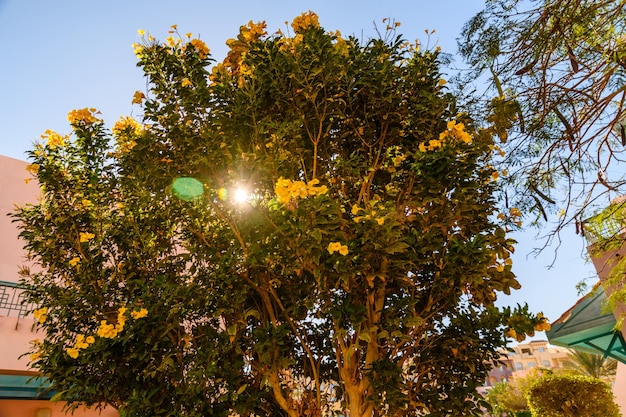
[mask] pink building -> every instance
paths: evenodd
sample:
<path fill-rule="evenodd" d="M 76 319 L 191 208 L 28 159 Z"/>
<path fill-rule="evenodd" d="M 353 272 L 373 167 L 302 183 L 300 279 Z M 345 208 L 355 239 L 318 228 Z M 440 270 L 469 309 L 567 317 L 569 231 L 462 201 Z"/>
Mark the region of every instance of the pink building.
<path fill-rule="evenodd" d="M 24 181 L 32 176 L 26 171 L 27 162 L 0 156 L 0 237 L 0 312 L 0 336 L 2 340 L 0 344 L 0 417 L 47 417 L 64 416 L 63 403 L 52 403 L 48 400 L 52 394 L 42 392 L 39 382 L 30 380 L 38 374 L 28 367 L 29 358 L 21 355 L 28 351 L 31 340 L 45 337 L 36 331 L 32 314 L 33 306 L 22 305 L 21 291 L 16 284 L 19 280 L 19 269 L 25 262 L 23 249 L 18 237 L 19 232 L 7 214 L 13 211 L 14 206 L 36 201 L 39 194 L 39 188 L 36 181 Z M 93 410 L 79 409 L 73 415 L 79 417 L 88 417 L 95 416 L 112 417 L 117 416 L 117 412 L 110 408 L 101 413 Z"/>

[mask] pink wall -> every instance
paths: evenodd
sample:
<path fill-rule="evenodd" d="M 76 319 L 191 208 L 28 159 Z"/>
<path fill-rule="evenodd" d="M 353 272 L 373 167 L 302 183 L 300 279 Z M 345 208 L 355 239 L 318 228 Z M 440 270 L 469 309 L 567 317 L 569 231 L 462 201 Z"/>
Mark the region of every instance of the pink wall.
<path fill-rule="evenodd" d="M 27 202 L 35 202 L 39 195 L 39 188 L 37 182 L 33 180 L 26 184 L 24 180 L 33 176 L 26 169 L 26 162 L 4 156 L 0 156 L 0 273 L 0 280 L 4 281 L 17 282 L 19 278 L 17 274 L 20 265 L 24 265 L 24 257 L 22 244 L 18 243 L 18 230 L 6 213 L 13 212 L 15 204 L 23 204 Z"/>
<path fill-rule="evenodd" d="M 18 270 L 25 262 L 22 243 L 18 240 L 18 230 L 7 214 L 13 211 L 16 204 L 23 204 L 36 201 L 39 194 L 39 188 L 37 182 L 33 180 L 27 184 L 24 180 L 33 177 L 26 170 L 27 163 L 16 159 L 0 156 L 0 281 L 19 282 Z M 27 370 L 28 357 L 18 358 L 28 350 L 30 341 L 36 338 L 43 338 L 43 335 L 39 334 L 32 330 L 33 320 L 29 318 L 17 318 L 16 311 L 11 311 L 6 318 L 7 311 L 0 309 L 0 333 L 2 340 L 0 347 L 0 370 Z"/>
<path fill-rule="evenodd" d="M 2 338 L 2 342 L 0 345 L 0 375 L 4 371 L 21 371 L 28 370 L 29 357 L 24 357 L 20 358 L 20 356 L 29 350 L 30 342 L 38 337 L 41 341 L 45 337 L 43 333 L 32 331 L 33 319 L 29 318 L 20 318 L 18 323 L 17 317 L 0 317 L 0 334 Z"/>
<path fill-rule="evenodd" d="M 62 411 L 64 403 L 60 402 L 56 403 L 52 403 L 47 401 L 35 400 L 0 400 L 0 417 L 51 417 L 68 416 L 72 415 L 68 412 L 67 414 Z M 98 416 L 105 417 L 118 417 L 117 411 L 112 408 L 108 408 L 100 412 L 94 409 L 79 408 L 74 412 L 73 417 L 94 417 Z"/>

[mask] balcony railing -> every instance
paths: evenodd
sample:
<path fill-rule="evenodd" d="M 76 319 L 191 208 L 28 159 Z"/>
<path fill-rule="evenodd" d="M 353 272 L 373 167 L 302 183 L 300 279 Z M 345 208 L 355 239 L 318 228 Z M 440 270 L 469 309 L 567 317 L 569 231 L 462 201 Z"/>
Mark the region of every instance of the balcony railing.
<path fill-rule="evenodd" d="M 623 241 L 626 237 L 626 198 L 620 197 L 603 210 L 585 221 L 584 226 L 585 235 L 589 243 L 593 245 L 599 243 L 604 244 L 617 241 Z"/>
<path fill-rule="evenodd" d="M 33 310 L 36 306 L 32 303 L 26 302 L 26 295 L 24 291 L 24 287 L 18 284 L 12 282 L 0 281 L 0 317 L 2 316 L 6 317 L 13 316 L 18 318 L 23 318 L 31 315 Z"/>

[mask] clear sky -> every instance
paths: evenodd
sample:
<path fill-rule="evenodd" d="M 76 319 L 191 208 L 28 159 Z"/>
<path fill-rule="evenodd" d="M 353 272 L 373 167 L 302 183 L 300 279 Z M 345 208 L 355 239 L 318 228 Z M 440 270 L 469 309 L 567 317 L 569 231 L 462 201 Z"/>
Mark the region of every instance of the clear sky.
<path fill-rule="evenodd" d="M 384 30 L 383 17 L 402 22 L 399 31 L 409 40 L 419 39 L 422 44 L 440 45 L 444 52 L 455 53 L 456 40 L 464 23 L 484 6 L 483 0 L 320 0 L 213 1 L 110 0 L 0 0 L 0 38 L 3 44 L 0 57 L 0 154 L 25 160 L 25 153 L 47 128 L 67 134 L 70 130 L 65 117 L 74 108 L 93 107 L 100 110 L 105 121 L 111 126 L 119 117 L 130 113 L 132 96 L 136 90 L 145 90 L 146 86 L 130 44 L 140 41 L 136 30 L 142 29 L 163 41 L 171 24 L 177 24 L 181 34 L 190 32 L 204 40 L 211 49 L 214 58 L 221 60 L 226 54 L 225 40 L 237 35 L 239 26 L 250 21 L 266 20 L 269 32 L 285 28 L 285 22 L 310 9 L 317 13 L 324 28 L 365 38 L 373 36 L 375 23 Z M 538 258 L 528 255 L 542 242 L 535 240 L 536 230 L 516 236 L 520 243 L 516 252 L 514 269 L 524 288 L 510 297 L 501 297 L 500 304 L 528 303 L 534 312 L 542 311 L 553 321 L 579 299 L 575 286 L 580 280 L 593 276 L 593 267 L 583 261 L 584 241 L 571 231 L 566 231 L 563 244 L 554 260 L 554 248 L 549 248 Z M 428 39 L 425 33 L 427 29 L 437 31 Z M 546 268 L 555 261 L 551 269 Z"/>

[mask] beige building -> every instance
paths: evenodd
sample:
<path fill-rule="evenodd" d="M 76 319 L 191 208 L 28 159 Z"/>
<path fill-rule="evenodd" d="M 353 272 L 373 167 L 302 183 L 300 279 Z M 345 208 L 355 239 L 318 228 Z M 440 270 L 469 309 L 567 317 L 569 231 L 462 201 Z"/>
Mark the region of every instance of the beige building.
<path fill-rule="evenodd" d="M 570 362 L 568 357 L 569 351 L 564 348 L 550 345 L 547 341 L 541 340 L 526 342 L 512 347 L 510 351 L 503 351 L 501 359 L 502 364 L 491 370 L 485 384 L 487 389 L 498 383 L 507 381 L 513 378 L 526 376 L 532 370 L 536 368 L 556 369 L 566 367 Z"/>

